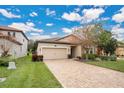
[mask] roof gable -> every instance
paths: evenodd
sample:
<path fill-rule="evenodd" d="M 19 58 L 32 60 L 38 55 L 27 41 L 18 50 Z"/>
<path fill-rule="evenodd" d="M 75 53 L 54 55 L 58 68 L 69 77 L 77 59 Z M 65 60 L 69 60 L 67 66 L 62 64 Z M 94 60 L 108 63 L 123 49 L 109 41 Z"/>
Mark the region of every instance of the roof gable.
<path fill-rule="evenodd" d="M 81 39 L 76 36 L 77 35 L 71 34 L 69 35 L 68 35 L 64 37 L 60 38 L 57 40 L 55 41 L 67 42 L 68 43 L 79 44 L 81 41 Z"/>

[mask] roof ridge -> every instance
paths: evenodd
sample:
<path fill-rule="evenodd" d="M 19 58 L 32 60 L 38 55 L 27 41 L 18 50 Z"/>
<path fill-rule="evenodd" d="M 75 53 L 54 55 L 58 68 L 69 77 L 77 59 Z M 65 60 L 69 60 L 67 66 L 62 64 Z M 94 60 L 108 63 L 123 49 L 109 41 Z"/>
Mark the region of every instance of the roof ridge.
<path fill-rule="evenodd" d="M 18 31 L 22 32 L 23 31 L 14 27 L 6 26 L 0 26 L 0 30 L 9 30 L 7 29 L 14 31 Z"/>
<path fill-rule="evenodd" d="M 76 34 L 72 33 L 70 34 L 69 34 L 58 39 L 56 40 L 59 40 L 69 36 L 72 35 L 80 39 L 81 40 L 81 38 L 79 38 Z"/>

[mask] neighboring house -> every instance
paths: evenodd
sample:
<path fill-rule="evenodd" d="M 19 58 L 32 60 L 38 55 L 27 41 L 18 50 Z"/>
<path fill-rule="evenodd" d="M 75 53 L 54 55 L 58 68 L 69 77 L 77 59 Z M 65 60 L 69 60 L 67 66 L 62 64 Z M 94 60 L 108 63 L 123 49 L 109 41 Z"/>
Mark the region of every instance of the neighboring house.
<path fill-rule="evenodd" d="M 37 50 L 37 54 L 39 55 L 43 55 L 44 59 L 65 59 L 69 57 L 73 58 L 77 57 L 81 57 L 83 53 L 84 53 L 87 51 L 83 50 L 83 49 L 81 45 L 81 39 L 75 35 L 73 34 L 71 34 L 64 37 L 60 38 L 53 38 L 41 40 L 37 41 L 38 45 Z M 91 47 L 89 51 L 87 52 L 92 53 L 94 54 L 96 53 L 96 49 L 95 47 Z"/>
<path fill-rule="evenodd" d="M 124 57 L 124 43 L 119 43 L 117 48 L 116 49 L 116 53 L 117 57 Z"/>
<path fill-rule="evenodd" d="M 5 48 L 9 50 L 8 54 L 9 54 L 16 57 L 16 58 L 25 56 L 27 53 L 28 39 L 24 33 L 23 32 L 23 31 L 10 27 L 0 26 L 0 56 L 3 52 L 4 47 Z"/>

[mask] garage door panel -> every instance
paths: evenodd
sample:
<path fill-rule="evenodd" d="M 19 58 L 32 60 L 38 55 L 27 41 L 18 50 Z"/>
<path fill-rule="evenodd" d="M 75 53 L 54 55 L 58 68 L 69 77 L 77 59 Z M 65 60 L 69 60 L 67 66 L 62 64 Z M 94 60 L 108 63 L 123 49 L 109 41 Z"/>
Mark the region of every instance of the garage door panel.
<path fill-rule="evenodd" d="M 63 59 L 67 58 L 67 49 L 65 48 L 43 48 L 43 53 L 44 59 Z"/>

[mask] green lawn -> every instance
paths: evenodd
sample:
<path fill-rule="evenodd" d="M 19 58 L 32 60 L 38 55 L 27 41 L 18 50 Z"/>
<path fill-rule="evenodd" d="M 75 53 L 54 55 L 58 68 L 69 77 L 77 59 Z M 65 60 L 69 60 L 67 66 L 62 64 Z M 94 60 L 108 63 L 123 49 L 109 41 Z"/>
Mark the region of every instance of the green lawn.
<path fill-rule="evenodd" d="M 124 60 L 120 60 L 116 62 L 114 61 L 108 61 L 104 62 L 106 61 L 100 62 L 85 62 L 88 64 L 94 65 L 107 68 L 119 71 L 124 72 Z"/>
<path fill-rule="evenodd" d="M 17 58 L 16 63 L 17 69 L 15 70 L 9 70 L 5 67 L 0 67 L 0 77 L 7 77 L 7 80 L 4 82 L 0 83 L 0 87 L 7 88 L 53 88 L 51 87 L 55 88 L 62 87 L 61 85 L 49 70 L 43 62 L 31 62 L 31 57 L 26 57 L 18 59 Z"/>

